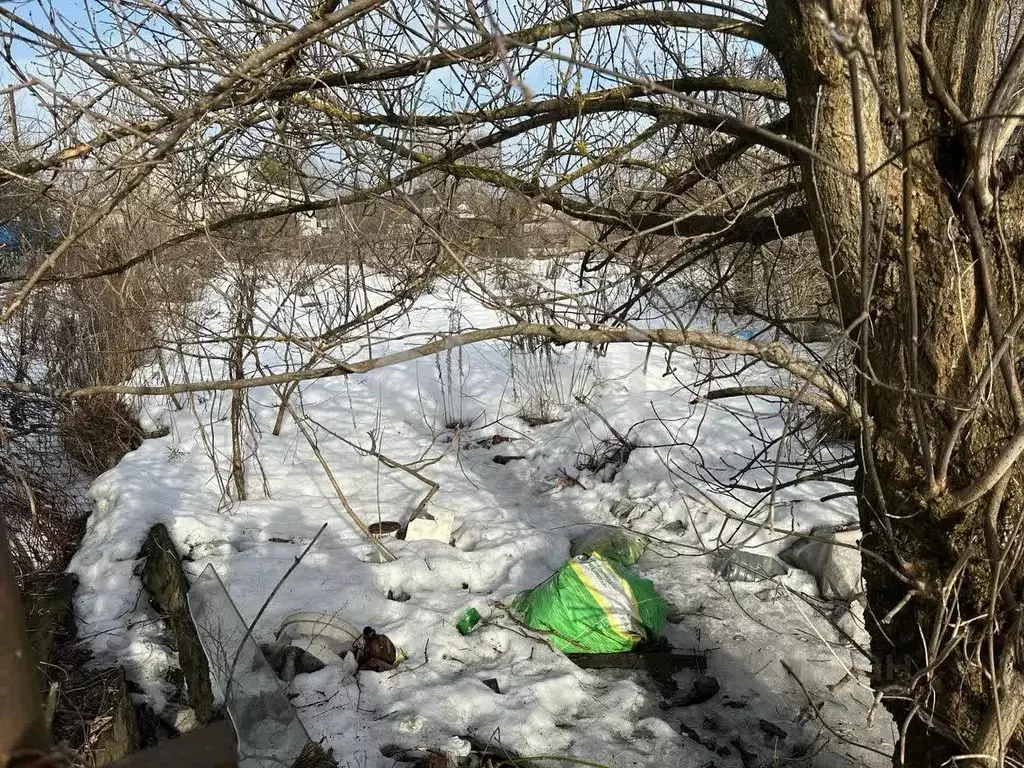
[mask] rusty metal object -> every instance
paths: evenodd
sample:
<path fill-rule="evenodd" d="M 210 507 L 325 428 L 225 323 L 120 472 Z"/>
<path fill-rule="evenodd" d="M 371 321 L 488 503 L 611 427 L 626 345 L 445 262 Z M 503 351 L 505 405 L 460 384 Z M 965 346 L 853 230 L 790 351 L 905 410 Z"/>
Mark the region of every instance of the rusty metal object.
<path fill-rule="evenodd" d="M 186 733 L 173 740 L 167 741 L 149 749 L 133 754 L 108 768 L 179 768 L 183 766 L 190 768 L 238 768 L 237 744 L 234 730 L 230 723 L 225 720 Z"/>
<path fill-rule="evenodd" d="M 15 572 L 9 548 L 6 527 L 0 517 L 0 624 L 0 765 L 16 764 L 12 758 L 15 753 L 25 751 L 46 752 L 51 742 L 44 723 L 44 709 L 37 683 L 33 659 L 26 632 L 23 608 L 15 578 Z"/>
<path fill-rule="evenodd" d="M 395 521 L 382 521 L 373 523 L 367 527 L 372 536 L 377 539 L 384 539 L 396 535 L 402 527 L 401 524 Z"/>

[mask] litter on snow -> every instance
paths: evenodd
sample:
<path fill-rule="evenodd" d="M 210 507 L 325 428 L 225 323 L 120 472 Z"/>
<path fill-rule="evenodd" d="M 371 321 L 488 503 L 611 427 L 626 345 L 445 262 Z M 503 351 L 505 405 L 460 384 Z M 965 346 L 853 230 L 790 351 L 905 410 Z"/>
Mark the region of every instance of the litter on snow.
<path fill-rule="evenodd" d="M 310 739 L 296 712 L 286 697 L 278 679 L 256 644 L 213 566 L 209 564 L 187 593 L 190 612 L 208 661 L 215 688 L 220 695 L 234 727 L 238 743 L 239 765 L 243 768 L 273 768 L 293 764 Z"/>
<path fill-rule="evenodd" d="M 854 550 L 856 532 L 836 534 L 828 557 L 788 571 L 779 555 L 791 540 L 856 522 L 856 507 L 841 484 L 819 480 L 791 486 L 789 464 L 752 481 L 778 482 L 770 528 L 746 517 L 760 496 L 733 488 L 736 468 L 749 462 L 749 425 L 728 410 L 693 398 L 708 389 L 706 361 L 679 348 L 657 366 L 646 344 L 613 345 L 601 354 L 583 344 L 545 349 L 544 381 L 533 380 L 513 363 L 528 354 L 500 339 L 368 372 L 307 381 L 295 393 L 302 406 L 274 432 L 282 393 L 268 386 L 246 392 L 253 424 L 243 437 L 248 496 L 231 494 L 231 392 L 198 393 L 186 401 L 146 396 L 138 402 L 146 431 L 165 435 L 147 440 L 91 485 L 94 512 L 71 568 L 81 582 L 74 601 L 82 635 L 97 663 L 122 665 L 144 701 L 168 724 L 188 720 L 189 699 L 170 680 L 181 659 L 163 613 L 141 599 L 140 551 L 151 528 L 162 525 L 191 585 L 188 608 L 209 661 L 216 706 L 226 708 L 249 755 L 277 749 L 283 761 L 310 742 L 321 743 L 350 767 L 393 768 L 397 756 L 483 765 L 547 754 L 621 768 L 769 765 L 816 753 L 821 765 L 889 765 L 895 727 L 865 682 L 863 609 L 856 600 L 844 607 L 845 633 L 838 632 L 824 594 L 845 600 L 859 590 L 859 574 L 831 575 Z M 462 286 L 441 280 L 396 313 L 388 337 L 348 341 L 331 352 L 340 361 L 392 355 L 442 331 L 503 326 L 508 316 Z M 234 333 L 228 280 L 199 298 L 195 312 L 203 324 L 179 340 L 191 353 L 137 371 L 133 386 L 230 377 L 228 344 L 208 340 Z M 268 318 L 286 318 L 296 337 L 319 338 L 333 323 L 283 282 L 269 281 L 256 289 L 253 335 L 281 338 Z M 268 340 L 251 351 L 246 376 L 301 370 L 312 354 L 301 345 Z M 753 397 L 744 406 L 764 441 L 783 441 L 789 428 L 775 405 Z M 767 366 L 746 361 L 720 378 L 730 386 L 777 384 Z M 389 277 L 368 276 L 366 312 L 395 294 Z M 580 291 L 574 277 L 548 278 L 540 264 L 528 277 L 568 297 Z M 678 318 L 651 305 L 637 325 L 677 327 Z M 331 525 L 284 582 L 279 582 L 327 521 Z M 694 327 L 711 327 L 711 317 L 695 316 Z"/>
<path fill-rule="evenodd" d="M 599 555 L 617 562 L 624 566 L 631 566 L 636 564 L 647 549 L 647 541 L 645 537 L 614 527 L 599 527 L 572 541 L 570 551 L 571 556 L 592 555 Z"/>
<path fill-rule="evenodd" d="M 431 540 L 449 544 L 452 537 L 454 522 L 454 513 L 450 511 L 440 513 L 435 519 L 427 519 L 423 517 L 418 517 L 410 521 L 406 529 L 405 540 L 410 541 Z"/>
<path fill-rule="evenodd" d="M 776 558 L 740 549 L 725 549 L 715 554 L 714 565 L 715 572 L 727 581 L 743 581 L 754 582 L 772 579 L 787 574 L 787 567 Z"/>
<path fill-rule="evenodd" d="M 542 584 L 517 597 L 511 605 L 511 611 L 528 627 L 543 633 L 554 647 L 567 653 L 613 653 L 630 651 L 642 643 L 656 639 L 660 634 L 667 615 L 667 606 L 650 581 L 636 575 L 619 562 L 595 553 L 573 558 Z"/>

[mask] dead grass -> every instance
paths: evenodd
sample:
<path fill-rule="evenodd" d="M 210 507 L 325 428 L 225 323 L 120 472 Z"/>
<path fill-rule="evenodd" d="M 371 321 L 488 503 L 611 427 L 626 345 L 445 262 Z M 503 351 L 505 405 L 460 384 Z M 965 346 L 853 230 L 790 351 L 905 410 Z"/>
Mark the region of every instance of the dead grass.
<path fill-rule="evenodd" d="M 83 490 L 89 480 L 113 466 L 122 455 L 140 445 L 143 434 L 129 405 L 112 396 L 66 402 L 37 395 L 13 394 L 0 398 L 0 502 L 4 503 L 4 518 L 12 532 L 17 566 L 22 574 L 41 569 L 63 570 L 79 544 L 88 510 Z M 168 315 L 169 297 L 187 299 L 195 281 L 190 268 L 152 267 L 100 279 L 40 285 L 12 323 L 6 324 L 0 352 L 3 366 L 17 380 L 59 389 L 123 382 L 139 366 Z M 79 272 L 116 264 L 137 254 L 145 241 L 132 241 L 130 232 L 117 239 L 107 230 L 81 246 L 61 268 Z"/>
<path fill-rule="evenodd" d="M 115 396 L 102 396 L 76 400 L 71 405 L 65 418 L 59 427 L 62 443 L 69 457 L 90 476 L 96 476 L 112 468 L 123 455 L 141 446 L 144 434 L 133 411 Z"/>
<path fill-rule="evenodd" d="M 10 460 L 0 461 L 0 502 L 4 509 L 4 521 L 8 529 L 15 569 L 18 574 L 26 574 L 39 570 L 63 570 L 75 552 L 85 530 L 86 514 L 84 501 L 58 486 L 44 482 L 40 477 L 16 471 Z"/>

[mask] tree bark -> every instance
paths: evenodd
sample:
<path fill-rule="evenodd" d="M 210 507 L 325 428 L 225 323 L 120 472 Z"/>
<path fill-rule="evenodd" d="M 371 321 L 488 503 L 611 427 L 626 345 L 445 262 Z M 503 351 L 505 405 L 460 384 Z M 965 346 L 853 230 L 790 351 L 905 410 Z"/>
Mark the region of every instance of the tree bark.
<path fill-rule="evenodd" d="M 826 273 L 835 274 L 842 315 L 860 349 L 859 395 L 866 421 L 858 451 L 859 504 L 864 546 L 885 559 L 863 558 L 875 686 L 902 730 L 895 765 L 939 765 L 954 756 L 986 751 L 997 758 L 1020 722 L 1019 690 L 1017 605 L 1019 553 L 1008 551 L 1005 541 L 1024 511 L 1024 487 L 1013 475 L 971 503 L 954 502 L 955 492 L 983 475 L 1021 424 L 1013 355 L 1004 355 L 986 403 L 963 429 L 956 424 L 973 407 L 972 396 L 1016 311 L 1011 285 L 1020 267 L 1010 255 L 1020 247 L 1020 235 L 979 214 L 978 197 L 970 172 L 974 133 L 942 107 L 920 52 L 943 64 L 936 76 L 968 116 L 980 113 L 994 84 L 996 66 L 976 35 L 991 30 L 1001 4 L 969 0 L 942 0 L 936 5 L 925 41 L 920 36 L 922 14 L 932 7 L 915 2 L 833 0 L 826 8 L 811 0 L 768 0 L 771 43 L 786 77 L 794 136 L 831 163 L 801 159 L 810 217 Z M 901 10 L 907 43 L 899 52 L 892 9 Z M 901 152 L 900 135 L 904 129 L 912 151 Z M 947 471 L 936 473 L 951 441 Z M 901 84 L 898 56 L 909 73 Z M 912 295 L 917 308 L 912 320 L 907 308 Z M 913 598 L 889 617 L 911 591 Z"/>

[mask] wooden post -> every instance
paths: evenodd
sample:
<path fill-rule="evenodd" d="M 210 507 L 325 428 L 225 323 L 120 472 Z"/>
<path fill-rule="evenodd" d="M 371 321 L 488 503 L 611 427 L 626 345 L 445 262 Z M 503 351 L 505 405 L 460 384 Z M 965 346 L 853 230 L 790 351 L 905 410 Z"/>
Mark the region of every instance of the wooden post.
<path fill-rule="evenodd" d="M 45 727 L 43 705 L 34 670 L 34 662 L 27 637 L 23 607 L 15 579 L 15 571 L 9 548 L 8 533 L 0 516 L 0 765 L 19 765 L 17 757 L 21 752 L 38 754 L 50 749 L 50 738 Z"/>
<path fill-rule="evenodd" d="M 237 768 L 237 744 L 233 727 L 228 721 L 221 721 L 200 729 L 194 730 L 144 751 L 133 754 L 114 764 L 111 768 L 178 768 L 183 765 L 192 768 Z"/>

